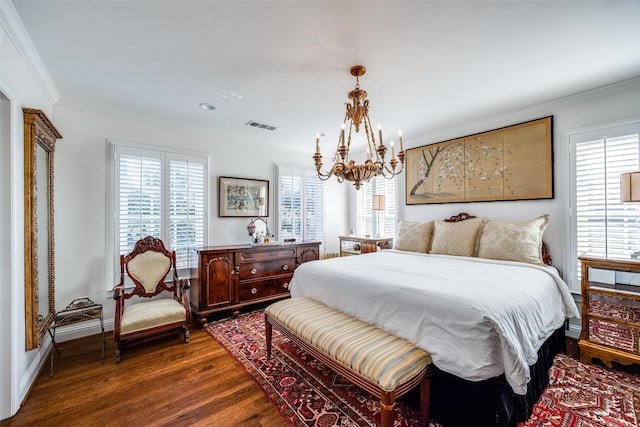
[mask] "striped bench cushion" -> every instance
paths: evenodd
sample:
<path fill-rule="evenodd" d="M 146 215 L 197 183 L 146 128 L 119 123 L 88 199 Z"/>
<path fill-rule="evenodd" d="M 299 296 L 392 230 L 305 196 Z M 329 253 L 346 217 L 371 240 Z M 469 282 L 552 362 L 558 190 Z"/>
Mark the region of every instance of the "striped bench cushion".
<path fill-rule="evenodd" d="M 268 314 L 301 338 L 343 365 L 376 383 L 385 391 L 393 391 L 400 385 L 414 377 L 432 361 L 429 353 L 402 339 L 365 322 L 361 321 L 318 302 L 304 297 L 297 297 L 276 302 L 265 309 Z"/>

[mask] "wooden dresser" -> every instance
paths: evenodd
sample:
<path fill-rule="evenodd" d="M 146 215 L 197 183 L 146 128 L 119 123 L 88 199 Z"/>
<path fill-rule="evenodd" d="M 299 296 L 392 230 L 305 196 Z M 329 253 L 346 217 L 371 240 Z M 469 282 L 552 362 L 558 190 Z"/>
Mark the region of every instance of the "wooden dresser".
<path fill-rule="evenodd" d="M 609 367 L 615 362 L 626 365 L 640 363 L 640 262 L 629 260 L 619 260 L 594 258 L 584 255 L 579 257 L 581 264 L 582 326 L 579 343 L 581 360 L 590 364 L 595 357 Z"/>
<path fill-rule="evenodd" d="M 206 316 L 219 311 L 228 310 L 236 310 L 249 305 L 280 299 L 289 296 L 289 283 L 296 267 L 305 262 L 319 259 L 319 242 L 224 246 L 215 246 L 196 249 L 198 256 L 198 268 L 191 271 L 190 300 L 194 316 L 202 326 L 207 320 Z"/>

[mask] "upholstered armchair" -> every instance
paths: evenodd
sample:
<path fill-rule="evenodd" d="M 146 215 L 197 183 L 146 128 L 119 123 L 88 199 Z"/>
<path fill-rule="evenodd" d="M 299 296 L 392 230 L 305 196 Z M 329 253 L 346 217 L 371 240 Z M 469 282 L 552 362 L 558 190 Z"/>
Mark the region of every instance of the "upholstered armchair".
<path fill-rule="evenodd" d="M 120 257 L 120 283 L 115 286 L 113 297 L 116 303 L 114 326 L 114 336 L 116 356 L 116 363 L 120 362 L 121 345 L 127 341 L 145 338 L 167 332 L 176 331 L 182 332 L 185 344 L 189 342 L 189 329 L 191 312 L 188 295 L 189 281 L 177 277 L 175 251 L 168 251 L 161 240 L 148 235 L 137 242 L 132 252 Z M 127 275 L 133 284 L 124 283 Z M 129 302 L 132 297 L 137 297 Z M 170 272 L 171 276 L 166 280 Z"/>

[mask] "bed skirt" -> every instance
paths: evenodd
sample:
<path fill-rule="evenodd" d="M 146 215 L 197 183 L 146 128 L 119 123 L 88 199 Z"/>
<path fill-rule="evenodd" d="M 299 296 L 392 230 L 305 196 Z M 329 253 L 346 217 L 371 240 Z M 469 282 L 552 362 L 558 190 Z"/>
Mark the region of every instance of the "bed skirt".
<path fill-rule="evenodd" d="M 518 422 L 526 421 L 531 414 L 534 405 L 541 395 L 549 380 L 548 371 L 552 364 L 555 355 L 566 350 L 565 332 L 564 326 L 556 330 L 553 334 L 543 345 L 538 352 L 538 362 L 530 367 L 531 379 L 528 386 L 526 395 L 516 395 L 508 384 L 504 375 L 478 382 L 468 381 L 442 371 L 434 366 L 432 379 L 431 406 L 431 419 L 445 427 L 466 427 L 470 426 L 485 427 L 516 427 Z"/>

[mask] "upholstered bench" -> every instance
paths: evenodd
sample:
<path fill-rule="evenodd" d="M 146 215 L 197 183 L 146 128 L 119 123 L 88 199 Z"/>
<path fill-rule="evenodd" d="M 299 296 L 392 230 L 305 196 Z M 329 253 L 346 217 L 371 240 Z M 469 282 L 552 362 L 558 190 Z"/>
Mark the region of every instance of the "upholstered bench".
<path fill-rule="evenodd" d="M 420 384 L 421 411 L 424 425 L 428 424 L 429 414 L 431 364 L 430 354 L 405 340 L 311 299 L 300 297 L 296 297 L 275 302 L 265 309 L 265 318 L 267 357 L 271 356 L 272 329 L 275 328 L 310 354 L 357 386 L 374 395 L 380 397 L 382 427 L 391 427 L 393 423 L 393 415 L 396 399 L 401 397 Z"/>

